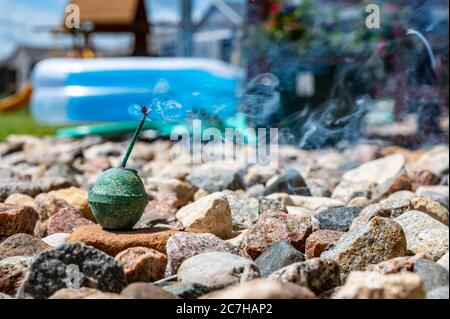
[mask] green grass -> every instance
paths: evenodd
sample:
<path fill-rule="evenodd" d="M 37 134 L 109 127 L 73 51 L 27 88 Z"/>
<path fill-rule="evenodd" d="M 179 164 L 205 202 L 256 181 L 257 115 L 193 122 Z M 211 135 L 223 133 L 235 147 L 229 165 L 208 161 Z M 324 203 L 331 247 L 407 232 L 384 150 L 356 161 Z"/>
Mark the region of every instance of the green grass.
<path fill-rule="evenodd" d="M 3 139 L 12 134 L 25 134 L 39 136 L 54 135 L 57 129 L 61 127 L 49 126 L 45 126 L 35 122 L 29 111 L 28 107 L 23 107 L 18 110 L 8 113 L 0 113 L 0 140 Z"/>

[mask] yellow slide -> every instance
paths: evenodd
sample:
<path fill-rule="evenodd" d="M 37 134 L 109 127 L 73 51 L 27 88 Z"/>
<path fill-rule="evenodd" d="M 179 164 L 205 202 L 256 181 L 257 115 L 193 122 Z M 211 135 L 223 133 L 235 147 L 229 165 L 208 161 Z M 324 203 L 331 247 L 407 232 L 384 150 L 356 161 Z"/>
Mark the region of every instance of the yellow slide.
<path fill-rule="evenodd" d="M 31 82 L 27 81 L 22 86 L 19 91 L 12 95 L 2 99 L 0 99 L 0 113 L 5 112 L 13 111 L 23 106 L 26 106 L 30 100 L 32 93 L 33 88 Z"/>

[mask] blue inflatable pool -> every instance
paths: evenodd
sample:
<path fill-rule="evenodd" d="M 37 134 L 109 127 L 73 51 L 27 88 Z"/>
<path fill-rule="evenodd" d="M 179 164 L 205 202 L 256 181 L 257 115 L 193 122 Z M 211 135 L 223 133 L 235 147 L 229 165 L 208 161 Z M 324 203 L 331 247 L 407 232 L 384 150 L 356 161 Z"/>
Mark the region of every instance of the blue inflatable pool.
<path fill-rule="evenodd" d="M 156 121 L 185 120 L 190 117 L 201 118 L 205 117 L 226 120 L 236 114 L 237 110 L 239 91 L 243 78 L 242 70 L 219 61 L 203 59 L 183 58 L 117 58 L 65 59 L 48 59 L 37 64 L 33 72 L 32 79 L 34 88 L 31 104 L 32 113 L 36 120 L 45 124 L 62 125 L 80 123 L 129 121 L 133 119 L 128 110 L 129 105 L 134 104 L 152 105 L 151 118 Z"/>

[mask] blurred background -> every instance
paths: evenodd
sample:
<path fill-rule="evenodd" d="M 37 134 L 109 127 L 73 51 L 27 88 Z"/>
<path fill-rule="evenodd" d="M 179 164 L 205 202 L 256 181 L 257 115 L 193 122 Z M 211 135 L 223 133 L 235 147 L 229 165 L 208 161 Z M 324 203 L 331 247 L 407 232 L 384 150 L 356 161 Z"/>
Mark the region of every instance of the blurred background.
<path fill-rule="evenodd" d="M 66 130 L 80 125 L 131 120 L 121 111 L 114 111 L 113 103 L 145 103 L 164 79 L 171 88 L 164 91 L 164 101 L 178 100 L 177 109 L 189 108 L 188 112 L 181 112 L 176 120 L 203 117 L 225 123 L 236 123 L 236 114 L 243 120 L 238 126 L 261 127 L 279 127 L 282 143 L 295 144 L 303 148 L 317 148 L 335 144 L 343 140 L 384 139 L 409 147 L 448 142 L 448 1 L 387 0 L 367 1 L 341 0 L 89 0 L 0 0 L 0 139 L 16 134 L 79 136 L 80 131 Z M 366 6 L 375 3 L 380 9 L 380 28 L 368 29 Z M 117 93 L 90 93 L 80 99 L 86 90 L 74 93 L 73 88 L 92 87 L 126 89 L 119 99 Z M 80 9 L 80 28 L 68 28 L 66 22 L 72 17 L 66 9 L 72 3 Z M 191 88 L 187 83 L 190 78 L 203 85 Z M 63 74 L 61 88 L 56 89 L 55 80 Z M 51 58 L 59 58 L 56 63 L 38 64 Z M 73 74 L 89 74 L 75 82 Z M 206 72 L 210 77 L 196 77 L 195 72 Z M 85 108 L 99 108 L 97 113 L 84 112 Z M 190 99 L 183 100 L 179 93 L 192 94 Z M 65 112 L 61 117 L 51 117 L 61 109 Z M 115 75 L 119 79 L 113 84 L 106 84 Z M 174 104 L 162 103 L 162 108 L 170 109 Z M 106 132 L 123 132 L 115 126 Z M 222 101 L 224 95 L 234 98 Z M 170 120 L 163 116 L 159 120 L 164 122 Z M 128 72 L 125 77 L 117 71 Z M 105 104 L 111 103 L 110 112 Z M 176 72 L 172 79 L 169 72 Z"/>

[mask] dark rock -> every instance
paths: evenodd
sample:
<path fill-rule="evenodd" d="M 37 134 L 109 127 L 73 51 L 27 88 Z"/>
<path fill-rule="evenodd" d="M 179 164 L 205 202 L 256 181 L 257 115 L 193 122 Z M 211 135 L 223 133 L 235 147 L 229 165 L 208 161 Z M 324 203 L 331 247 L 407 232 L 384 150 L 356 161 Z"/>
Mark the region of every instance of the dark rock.
<path fill-rule="evenodd" d="M 358 217 L 361 212 L 364 208 L 364 206 L 358 206 L 354 207 L 340 207 L 330 208 L 319 211 L 314 214 L 314 216 L 320 223 L 320 229 L 324 229 L 344 232 L 348 231 L 354 219 Z"/>
<path fill-rule="evenodd" d="M 54 250 L 42 253 L 34 259 L 31 265 L 23 283 L 18 292 L 16 297 L 20 299 L 38 299 L 47 298 L 60 289 L 73 285 L 81 287 L 95 288 L 104 292 L 120 293 L 127 284 L 123 270 L 115 259 L 94 248 L 79 243 L 63 245 Z"/>
<path fill-rule="evenodd" d="M 270 275 L 268 278 L 279 281 L 283 283 L 294 283 L 310 289 L 314 293 L 319 294 L 333 288 L 341 285 L 341 277 L 339 265 L 335 262 L 331 261 L 323 260 L 319 258 L 315 258 L 307 261 L 290 265 Z"/>
<path fill-rule="evenodd" d="M 255 261 L 255 262 L 259 269 L 261 277 L 266 277 L 272 273 L 284 267 L 297 262 L 301 262 L 305 260 L 305 256 L 297 250 L 289 243 L 284 241 L 280 241 L 271 246 L 271 247 L 262 253 Z"/>
<path fill-rule="evenodd" d="M 196 299 L 212 291 L 211 289 L 207 287 L 197 283 L 189 283 L 185 284 L 181 283 L 176 283 L 176 284 L 165 287 L 163 288 L 168 292 L 177 296 L 180 298 L 185 299 Z"/>
<path fill-rule="evenodd" d="M 265 196 L 269 195 L 273 193 L 284 193 L 288 194 L 295 195 L 311 196 L 311 193 L 304 179 L 298 171 L 291 168 L 283 170 L 280 175 L 276 175 L 269 180 L 266 184 L 266 188 L 264 192 Z"/>

